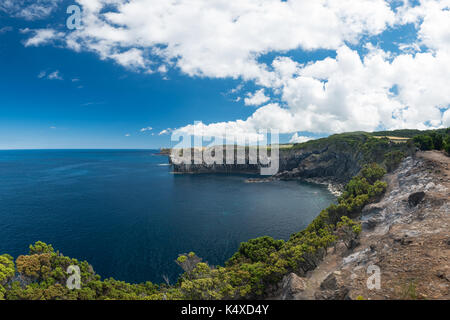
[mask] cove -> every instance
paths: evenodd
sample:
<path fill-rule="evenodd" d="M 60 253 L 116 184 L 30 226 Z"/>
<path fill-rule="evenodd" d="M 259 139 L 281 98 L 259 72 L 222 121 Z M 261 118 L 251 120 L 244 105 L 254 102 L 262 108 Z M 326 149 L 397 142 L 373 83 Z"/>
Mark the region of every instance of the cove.
<path fill-rule="evenodd" d="M 40 240 L 50 244 L 65 255 L 90 262 L 96 272 L 104 278 L 110 277 L 129 282 L 147 282 L 162 283 L 166 277 L 173 284 L 182 271 L 174 262 L 178 255 L 192 251 L 211 265 L 221 265 L 232 256 L 242 242 L 265 235 L 287 240 L 290 235 L 303 229 L 325 208 L 337 199 L 323 186 L 295 181 L 276 181 L 268 183 L 246 183 L 247 175 L 172 175 L 166 157 L 156 155 L 157 150 L 41 150 L 37 151 L 0 151 L 0 253 L 11 253 L 15 258 L 28 252 L 28 245 Z"/>

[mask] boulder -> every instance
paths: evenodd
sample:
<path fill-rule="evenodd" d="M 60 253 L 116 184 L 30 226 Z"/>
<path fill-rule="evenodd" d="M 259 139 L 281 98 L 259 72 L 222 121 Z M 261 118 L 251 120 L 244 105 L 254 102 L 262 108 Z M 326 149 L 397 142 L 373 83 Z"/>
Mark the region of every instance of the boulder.
<path fill-rule="evenodd" d="M 291 300 L 295 299 L 295 296 L 301 293 L 305 290 L 306 286 L 306 281 L 305 279 L 300 277 L 294 273 L 291 273 L 283 278 L 281 288 L 281 299 L 284 300 Z"/>
<path fill-rule="evenodd" d="M 344 284 L 340 279 L 340 274 L 334 272 L 327 276 L 320 286 L 321 291 L 315 293 L 315 298 L 318 300 L 349 300 L 349 295 L 350 289 L 346 286 Z"/>
<path fill-rule="evenodd" d="M 425 192 L 418 192 L 411 194 L 408 198 L 408 203 L 411 207 L 415 207 L 423 200 L 425 196 Z"/>

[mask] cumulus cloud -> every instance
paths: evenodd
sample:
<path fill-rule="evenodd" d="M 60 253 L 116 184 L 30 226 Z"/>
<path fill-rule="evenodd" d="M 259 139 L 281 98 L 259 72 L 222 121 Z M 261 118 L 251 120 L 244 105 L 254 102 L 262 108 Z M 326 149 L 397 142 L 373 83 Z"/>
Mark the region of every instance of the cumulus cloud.
<path fill-rule="evenodd" d="M 387 26 L 395 23 L 395 14 L 384 0 L 361 0 L 356 2 L 349 0 L 286 1 L 270 0 L 250 0 L 230 1 L 224 0 L 194 1 L 138 0 L 134 1 L 120 0 L 75 0 L 83 8 L 83 28 L 70 33 L 66 39 L 66 44 L 73 49 L 94 51 L 103 59 L 112 59 L 125 66 L 152 70 L 152 64 L 156 62 L 169 67 L 175 65 L 187 74 L 220 78 L 230 77 L 248 79 L 257 79 L 264 84 L 270 81 L 270 75 L 265 66 L 257 62 L 258 56 L 268 51 L 285 51 L 300 48 L 307 50 L 322 49 L 336 49 L 347 41 L 355 43 L 364 35 L 373 35 L 381 33 Z"/>
<path fill-rule="evenodd" d="M 22 18 L 28 20 L 36 20 L 43 19 L 49 16 L 58 6 L 63 0 L 2 0 L 0 3 L 0 10 L 8 14 L 13 17 L 17 17 Z"/>
<path fill-rule="evenodd" d="M 250 92 L 244 100 L 245 105 L 250 106 L 258 106 L 263 104 L 269 101 L 271 99 L 265 95 L 265 93 L 264 89 L 261 89 L 252 94 Z"/>
<path fill-rule="evenodd" d="M 173 67 L 190 76 L 239 79 L 253 82 L 259 88 L 244 99 L 247 105 L 261 106 L 248 119 L 208 124 L 199 123 L 181 128 L 178 132 L 202 130 L 207 136 L 233 129 L 237 134 L 249 134 L 257 138 L 259 129 L 277 129 L 285 134 L 305 131 L 325 133 L 360 130 L 439 127 L 448 124 L 450 93 L 446 86 L 450 81 L 450 0 L 434 0 L 406 1 L 394 11 L 385 0 L 318 0 L 314 1 L 244 0 L 177 1 L 155 0 L 75 0 L 83 8 L 83 28 L 66 34 L 50 29 L 37 30 L 24 45 L 33 46 L 60 41 L 73 50 L 95 52 L 102 59 L 110 59 L 125 67 L 146 72 L 166 72 Z M 371 43 L 375 37 L 388 29 L 392 30 L 408 24 L 414 25 L 418 36 L 408 43 L 398 38 L 397 52 L 388 52 Z M 335 55 L 305 64 L 283 54 L 295 49 L 306 51 L 325 49 L 333 51 Z M 261 62 L 261 56 L 271 52 L 277 53 L 272 62 Z M 268 104 L 267 90 L 273 92 L 279 104 Z M 159 135 L 172 132 L 166 128 Z M 355 47 L 365 48 L 356 52 Z"/>
<path fill-rule="evenodd" d="M 141 132 L 145 132 L 153 130 L 153 128 L 151 127 L 147 127 L 143 128 L 139 131 Z"/>

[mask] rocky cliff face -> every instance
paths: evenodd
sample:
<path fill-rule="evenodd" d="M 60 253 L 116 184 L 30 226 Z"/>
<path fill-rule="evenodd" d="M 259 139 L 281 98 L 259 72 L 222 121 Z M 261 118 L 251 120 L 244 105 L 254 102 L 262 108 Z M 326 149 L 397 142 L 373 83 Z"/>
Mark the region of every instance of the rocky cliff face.
<path fill-rule="evenodd" d="M 282 157 L 280 157 L 280 173 L 276 175 L 277 178 L 284 179 L 300 178 L 304 179 L 313 178 L 326 178 L 340 182 L 345 182 L 349 180 L 359 172 L 364 164 L 362 151 L 357 149 L 352 150 L 349 148 L 343 148 L 338 145 L 331 144 L 324 147 L 316 148 L 295 149 L 284 152 Z"/>
<path fill-rule="evenodd" d="M 361 218 L 363 229 L 359 245 L 351 251 L 341 244 L 334 249 L 330 249 L 328 255 L 317 269 L 302 277 L 292 274 L 285 278 L 282 291 L 278 298 L 285 299 L 450 299 L 450 158 L 439 152 L 420 152 L 414 157 L 410 157 L 403 161 L 396 171 L 385 178 L 388 183 L 388 190 L 381 200 L 364 208 Z M 379 288 L 374 275 L 379 273 Z"/>
<path fill-rule="evenodd" d="M 325 179 L 341 183 L 345 183 L 358 173 L 364 164 L 371 162 L 382 162 L 384 154 L 390 150 L 406 149 L 406 146 L 400 146 L 400 145 L 380 140 L 363 133 L 349 134 L 337 135 L 299 145 L 289 149 L 280 149 L 279 156 L 279 173 L 272 178 L 281 179 L 313 179 L 318 178 Z M 179 173 L 251 173 L 258 174 L 260 170 L 260 165 L 238 164 L 214 165 L 185 163 L 183 164 L 176 164 L 171 160 L 174 172 Z M 245 160 L 240 162 L 248 163 L 248 153 Z"/>

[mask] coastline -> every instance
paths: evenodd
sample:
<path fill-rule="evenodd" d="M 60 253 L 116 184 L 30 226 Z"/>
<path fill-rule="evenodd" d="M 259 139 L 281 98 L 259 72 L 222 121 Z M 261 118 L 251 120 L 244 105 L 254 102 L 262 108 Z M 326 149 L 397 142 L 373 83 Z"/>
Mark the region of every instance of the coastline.
<path fill-rule="evenodd" d="M 246 179 L 244 183 L 268 183 L 274 181 L 301 181 L 315 184 L 320 185 L 326 185 L 329 192 L 335 196 L 340 197 L 344 190 L 344 185 L 335 181 L 334 179 L 330 178 L 324 178 L 320 177 L 312 178 L 302 178 L 298 177 L 294 178 L 286 179 L 279 178 L 274 176 L 269 178 L 254 178 Z"/>

